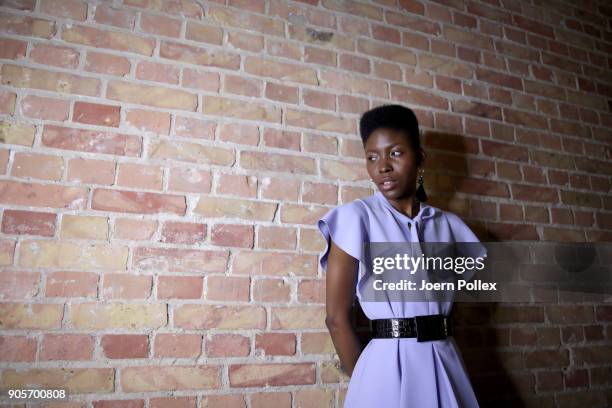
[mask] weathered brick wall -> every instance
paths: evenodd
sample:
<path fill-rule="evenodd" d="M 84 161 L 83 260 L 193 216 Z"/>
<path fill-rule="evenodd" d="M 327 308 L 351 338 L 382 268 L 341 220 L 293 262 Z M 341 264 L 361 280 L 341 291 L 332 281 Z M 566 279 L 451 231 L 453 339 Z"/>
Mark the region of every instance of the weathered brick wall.
<path fill-rule="evenodd" d="M 419 115 L 428 159 L 424 181 L 432 204 L 459 214 L 487 240 L 611 241 L 612 235 L 612 114 L 612 8 L 603 1 L 446 0 L 442 1 L 378 0 L 369 3 L 337 0 L 230 0 L 211 2 L 187 0 L 0 0 L 0 172 L 1 235 L 0 312 L 1 387 L 68 386 L 77 406 L 220 407 L 342 407 L 348 378 L 341 373 L 324 322 L 324 280 L 317 259 L 324 247 L 314 222 L 334 206 L 372 193 L 357 128 L 360 113 L 388 101 L 409 105 Z M 612 404 L 612 308 L 560 293 L 554 304 L 460 306 L 457 337 L 481 402 L 513 396 L 515 406 L 597 407 Z"/>

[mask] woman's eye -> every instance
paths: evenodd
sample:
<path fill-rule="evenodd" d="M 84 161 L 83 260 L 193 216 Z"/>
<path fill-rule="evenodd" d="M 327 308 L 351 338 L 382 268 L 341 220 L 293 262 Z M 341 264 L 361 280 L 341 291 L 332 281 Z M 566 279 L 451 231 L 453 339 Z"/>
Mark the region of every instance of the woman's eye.
<path fill-rule="evenodd" d="M 401 155 L 403 153 L 400 151 L 395 151 L 391 153 L 398 153 L 398 155 Z"/>

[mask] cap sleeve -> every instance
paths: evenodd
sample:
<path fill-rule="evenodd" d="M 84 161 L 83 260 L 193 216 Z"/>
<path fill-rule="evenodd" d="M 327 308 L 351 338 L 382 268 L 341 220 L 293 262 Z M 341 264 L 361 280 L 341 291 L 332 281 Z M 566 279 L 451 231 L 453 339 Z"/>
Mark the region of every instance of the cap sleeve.
<path fill-rule="evenodd" d="M 469 227 L 460 217 L 453 213 L 447 211 L 447 216 L 450 226 L 453 242 L 476 242 L 480 243 L 480 241 L 473 231 Z M 487 258 L 487 248 L 482 244 L 477 245 L 473 245 L 461 247 L 463 256 L 468 256 L 474 258 L 480 258 L 478 257 Z M 469 281 L 476 271 L 473 270 L 464 272 L 462 278 Z"/>
<path fill-rule="evenodd" d="M 345 252 L 359 261 L 363 261 L 363 244 L 366 240 L 366 233 L 363 220 L 362 213 L 354 201 L 352 202 L 335 207 L 318 221 L 318 227 L 326 242 L 326 247 L 324 252 L 320 259 L 320 264 L 325 272 L 327 271 L 327 265 L 328 257 L 331 246 L 330 238 Z"/>

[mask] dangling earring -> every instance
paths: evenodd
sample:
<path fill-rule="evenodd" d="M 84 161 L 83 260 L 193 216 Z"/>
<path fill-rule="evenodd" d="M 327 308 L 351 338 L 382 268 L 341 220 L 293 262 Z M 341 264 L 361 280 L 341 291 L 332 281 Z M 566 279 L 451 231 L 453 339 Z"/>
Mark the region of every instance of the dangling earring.
<path fill-rule="evenodd" d="M 426 202 L 428 198 L 424 188 L 423 185 L 423 177 L 422 172 L 419 177 L 418 182 L 419 185 L 416 191 L 416 198 L 421 202 Z"/>

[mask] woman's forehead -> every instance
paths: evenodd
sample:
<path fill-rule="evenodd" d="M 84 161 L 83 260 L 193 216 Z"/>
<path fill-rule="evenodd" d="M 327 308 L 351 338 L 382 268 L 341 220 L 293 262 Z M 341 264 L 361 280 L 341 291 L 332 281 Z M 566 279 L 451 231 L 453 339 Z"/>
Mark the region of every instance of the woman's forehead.
<path fill-rule="evenodd" d="M 411 142 L 408 137 L 404 132 L 392 129 L 380 128 L 373 132 L 368 139 L 365 144 L 366 150 L 380 148 L 388 148 L 392 147 L 396 145 L 403 145 L 411 148 Z"/>

